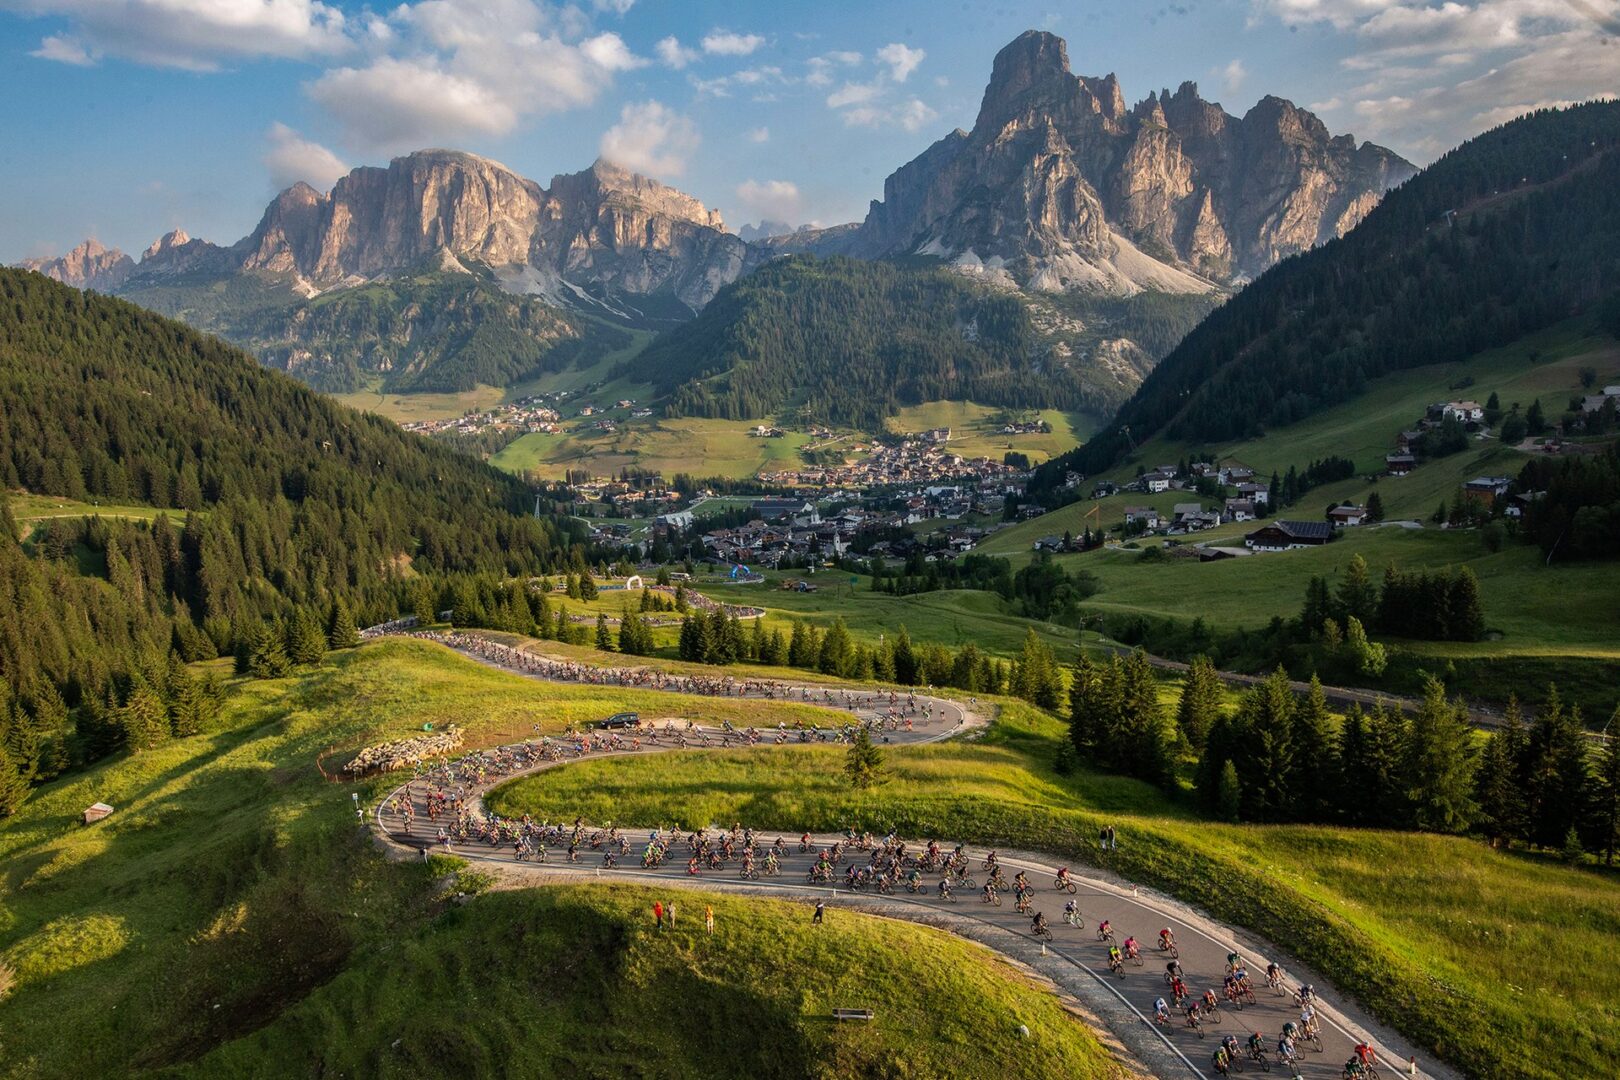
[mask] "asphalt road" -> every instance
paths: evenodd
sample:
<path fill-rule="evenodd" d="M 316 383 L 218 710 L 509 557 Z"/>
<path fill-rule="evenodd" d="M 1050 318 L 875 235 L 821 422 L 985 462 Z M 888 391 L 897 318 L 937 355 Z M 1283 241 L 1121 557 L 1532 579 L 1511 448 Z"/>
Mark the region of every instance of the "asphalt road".
<path fill-rule="evenodd" d="M 632 848 L 616 868 L 604 868 L 601 853 L 582 848 L 577 864 L 568 864 L 565 849 L 553 845 L 544 864 L 517 861 L 510 845 L 454 844 L 447 849 L 459 857 L 552 875 L 569 874 L 593 879 L 667 883 L 675 887 L 724 887 L 808 902 L 823 898 L 832 906 L 853 905 L 901 918 L 951 927 L 969 920 L 989 933 L 971 935 L 1026 964 L 1038 957 L 1046 975 L 1059 963 L 1074 979 L 1056 981 L 1096 1002 L 1099 986 L 1118 1007 L 1099 1011 L 1116 1034 L 1161 1076 L 1216 1076 L 1210 1060 L 1218 1041 L 1229 1032 L 1243 1041 L 1256 1029 L 1266 1036 L 1272 1073 L 1289 1075 L 1276 1060 L 1275 1043 L 1283 1022 L 1299 1018 L 1290 977 L 1286 994 L 1265 987 L 1266 955 L 1241 948 L 1208 919 L 1169 900 L 1073 871 L 1081 926 L 1064 925 L 1063 908 L 1070 895 L 1053 887 L 1059 857 L 1037 853 L 1001 857 L 1007 878 L 1024 869 L 1036 887 L 1034 909 L 1044 912 L 1054 937 L 1043 949 L 1029 933 L 1030 918 L 1015 912 L 1010 893 L 998 907 L 983 902 L 976 891 L 949 902 L 937 897 L 938 874 L 925 875 L 927 895 L 856 893 L 842 887 L 842 873 L 852 859 L 864 864 L 865 854 L 847 855 L 835 885 L 809 883 L 808 866 L 836 837 L 815 837 L 814 851 L 801 855 L 797 835 L 783 836 L 789 848 L 778 876 L 743 882 L 736 862 L 721 870 L 687 874 L 684 840 L 672 847 L 674 857 L 660 869 L 643 870 L 640 864 L 649 829 L 623 826 Z M 1202 1037 L 1185 1026 L 1182 1014 L 1172 1008 L 1173 1024 L 1164 1029 L 1151 1024 L 1154 999 L 1170 995 L 1164 974 L 1165 957 L 1156 950 L 1159 929 L 1174 930 L 1187 983 L 1195 994 L 1212 988 L 1219 997 L 1228 953 L 1242 952 L 1256 988 L 1256 1003 L 1240 1009 L 1223 1002 L 1219 1017 L 1205 1025 Z M 619 750 L 596 745 L 586 752 L 578 740 L 551 740 L 560 757 L 474 783 L 469 777 L 456 783 L 481 811 L 483 792 L 514 777 L 590 757 L 746 744 L 742 734 L 674 722 L 642 735 L 634 750 L 626 734 Z M 417 780 L 392 791 L 374 810 L 374 825 L 396 848 L 439 848 L 436 823 L 427 817 L 428 781 Z M 1335 1007 L 1336 991 L 1319 983 L 1322 1051 L 1302 1043 L 1299 1075 L 1314 1080 L 1339 1077 L 1356 1041 L 1365 1036 Z M 887 735 L 895 743 L 936 741 L 983 722 L 956 702 L 918 695 L 919 712 L 925 702 L 933 715 Z M 778 683 L 768 694 L 779 698 L 789 689 L 866 719 L 888 711 L 888 696 L 861 691 L 830 691 L 824 686 L 787 688 Z M 1142 965 L 1127 964 L 1119 977 L 1108 972 L 1107 944 L 1098 940 L 1096 926 L 1106 918 L 1120 943 L 1133 934 L 1142 945 Z M 1387 1077 L 1404 1070 L 1405 1056 L 1391 1057 L 1388 1040 L 1372 1037 L 1382 1059 L 1404 1063 L 1380 1072 Z M 970 846 L 973 876 L 982 886 L 984 849 Z M 950 837 L 907 838 L 913 852 L 935 838 L 948 850 L 956 845 Z M 397 796 L 413 806 L 413 834 L 395 807 Z M 776 745 L 777 730 L 766 728 L 758 745 Z M 760 833 L 759 844 L 768 846 L 778 834 Z M 487 651 L 477 659 L 496 664 L 499 655 Z M 830 730 L 810 737 L 834 738 Z M 785 744 L 800 741 L 794 732 Z"/>

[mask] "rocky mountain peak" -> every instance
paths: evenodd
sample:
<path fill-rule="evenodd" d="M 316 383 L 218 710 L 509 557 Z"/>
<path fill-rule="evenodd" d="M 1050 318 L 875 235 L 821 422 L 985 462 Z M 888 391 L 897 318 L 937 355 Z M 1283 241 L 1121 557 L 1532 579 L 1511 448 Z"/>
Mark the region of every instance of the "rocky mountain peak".
<path fill-rule="evenodd" d="M 134 268 L 134 261 L 120 250 L 107 248 L 94 238 L 88 238 L 65 255 L 54 258 L 40 258 L 25 260 L 17 265 L 36 271 L 70 286 L 107 291 L 117 288 L 129 275 Z"/>
<path fill-rule="evenodd" d="M 143 261 L 165 254 L 190 243 L 192 239 L 184 229 L 177 228 L 163 235 L 144 250 L 142 256 Z"/>
<path fill-rule="evenodd" d="M 846 248 L 869 256 L 926 252 L 970 269 L 1010 276 L 1027 287 L 1133 292 L 1138 287 L 1188 292 L 1253 276 L 1287 255 L 1309 248 L 1353 227 L 1387 189 L 1416 170 L 1387 150 L 1332 136 L 1317 117 L 1277 97 L 1262 98 L 1241 121 L 1202 97 L 1191 80 L 1149 97 L 1128 111 L 1117 78 L 1072 74 L 1064 40 L 1046 32 L 1029 30 L 1004 47 L 995 58 L 974 130 L 964 137 L 948 136 L 891 175 L 854 241 L 839 239 Z"/>

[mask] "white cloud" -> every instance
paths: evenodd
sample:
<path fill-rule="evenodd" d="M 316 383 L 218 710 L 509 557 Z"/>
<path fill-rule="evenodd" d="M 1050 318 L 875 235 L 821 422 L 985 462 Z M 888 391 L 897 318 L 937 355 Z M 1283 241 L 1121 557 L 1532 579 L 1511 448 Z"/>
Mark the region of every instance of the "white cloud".
<path fill-rule="evenodd" d="M 673 69 L 680 70 L 696 60 L 702 55 L 696 50 L 683 46 L 675 36 L 668 36 L 658 41 L 654 48 L 661 62 Z"/>
<path fill-rule="evenodd" d="M 702 47 L 705 52 L 716 55 L 739 56 L 750 55 L 765 43 L 765 38 L 755 34 L 742 34 L 714 29 L 701 40 Z"/>
<path fill-rule="evenodd" d="M 837 109 L 852 105 L 864 104 L 873 101 L 883 89 L 877 83 L 860 83 L 846 82 L 843 86 L 828 96 L 825 103 L 831 108 Z"/>
<path fill-rule="evenodd" d="M 594 0 L 594 8 L 601 12 L 615 14 L 622 17 L 628 13 L 634 5 L 637 0 Z"/>
<path fill-rule="evenodd" d="M 1241 59 L 1234 59 L 1218 72 L 1227 94 L 1237 94 L 1247 79 L 1248 73 Z"/>
<path fill-rule="evenodd" d="M 908 132 L 916 132 L 938 119 L 938 112 L 915 96 L 895 105 L 885 106 L 862 105 L 844 110 L 841 115 L 846 126 L 875 128 L 898 127 Z"/>
<path fill-rule="evenodd" d="M 308 94 L 341 122 L 348 142 L 368 149 L 409 149 L 436 142 L 453 142 L 471 136 L 499 136 L 513 131 L 525 118 L 591 104 L 623 72 L 643 66 L 649 61 L 632 53 L 618 34 L 609 32 L 581 38 L 578 9 L 555 11 L 532 0 L 424 0 L 414 5 L 401 5 L 388 13 L 385 35 L 368 28 L 368 36 L 383 46 L 365 65 L 330 69 L 307 86 Z"/>
<path fill-rule="evenodd" d="M 31 51 L 29 55 L 41 59 L 77 66 L 94 66 L 98 61 L 98 57 L 91 55 L 83 43 L 71 37 L 59 35 L 51 35 L 43 38 L 38 49 Z"/>
<path fill-rule="evenodd" d="M 687 160 L 696 150 L 701 140 L 695 125 L 689 118 L 656 101 L 626 104 L 621 109 L 619 122 L 604 133 L 600 143 L 600 153 L 603 158 L 637 172 L 662 177 L 675 177 L 684 172 Z"/>
<path fill-rule="evenodd" d="M 769 141 L 770 137 L 769 127 L 763 126 L 751 129 L 744 134 L 747 140 L 753 143 L 761 144 Z"/>
<path fill-rule="evenodd" d="M 799 189 L 792 181 L 780 180 L 757 181 L 751 178 L 736 186 L 735 194 L 743 211 L 742 218 L 795 224 L 800 221 L 802 210 L 802 199 Z"/>
<path fill-rule="evenodd" d="M 1620 23 L 1592 4 L 1573 0 L 1252 0 L 1255 18 L 1276 17 L 1289 24 L 1317 23 L 1336 31 L 1347 53 L 1338 66 L 1361 80 L 1359 85 L 1329 85 L 1317 107 L 1354 126 L 1357 134 L 1387 143 L 1420 160 L 1432 157 L 1483 130 L 1530 109 L 1615 93 L 1615 49 Z"/>
<path fill-rule="evenodd" d="M 211 71 L 228 61 L 264 58 L 311 58 L 339 53 L 351 48 L 344 13 L 335 6 L 315 0 L 11 0 L 4 5 L 28 15 L 58 17 L 66 20 L 69 32 L 46 37 L 33 55 L 60 62 L 87 64 L 102 56 L 112 56 L 154 66 Z"/>
<path fill-rule="evenodd" d="M 330 149 L 304 138 L 285 124 L 276 121 L 266 133 L 267 147 L 262 159 L 277 189 L 283 189 L 303 180 L 321 191 L 329 190 L 336 180 L 348 172 L 350 168 Z"/>
<path fill-rule="evenodd" d="M 902 43 L 890 43 L 877 51 L 876 56 L 880 62 L 889 65 L 891 78 L 897 83 L 903 83 L 922 62 L 926 55 L 923 49 L 913 49 Z"/>

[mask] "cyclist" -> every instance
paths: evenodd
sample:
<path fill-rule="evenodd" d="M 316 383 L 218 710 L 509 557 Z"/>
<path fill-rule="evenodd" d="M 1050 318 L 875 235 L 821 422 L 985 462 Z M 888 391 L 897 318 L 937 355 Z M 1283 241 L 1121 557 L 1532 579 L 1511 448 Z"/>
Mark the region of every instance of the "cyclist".
<path fill-rule="evenodd" d="M 1268 985 L 1275 987 L 1281 985 L 1282 979 L 1282 969 L 1274 962 L 1269 962 L 1266 971 Z"/>
<path fill-rule="evenodd" d="M 1134 936 L 1128 935 L 1123 944 L 1125 954 L 1128 958 L 1135 959 L 1139 953 L 1139 946 Z"/>
<path fill-rule="evenodd" d="M 1108 960 L 1111 970 L 1116 971 L 1120 970 L 1122 963 L 1120 950 L 1118 946 L 1110 945 L 1108 952 Z"/>
<path fill-rule="evenodd" d="M 1292 1025 L 1285 1025 L 1284 1032 L 1280 1037 L 1277 1046 L 1277 1051 L 1280 1061 L 1297 1074 L 1297 1058 L 1293 1036 L 1287 1032 L 1287 1028 Z"/>
<path fill-rule="evenodd" d="M 1170 1021 L 1169 1009 L 1166 1000 L 1162 996 L 1155 999 L 1153 1005 L 1155 1021 L 1163 1025 L 1168 1025 Z"/>
<path fill-rule="evenodd" d="M 1205 1010 L 1212 1014 L 1218 1011 L 1219 1001 L 1216 995 L 1212 989 L 1205 989 L 1203 996 L 1203 1003 Z"/>
<path fill-rule="evenodd" d="M 1364 1069 L 1376 1065 L 1376 1053 L 1370 1044 L 1365 1040 L 1359 1040 L 1354 1048 L 1357 1060 Z"/>
<path fill-rule="evenodd" d="M 1354 1080 L 1364 1075 L 1364 1067 L 1359 1057 L 1353 1056 L 1346 1063 L 1343 1070 L 1343 1076 Z"/>
<path fill-rule="evenodd" d="M 1234 951 L 1227 954 L 1226 964 L 1228 973 L 1242 966 L 1242 957 L 1238 952 Z"/>
<path fill-rule="evenodd" d="M 1216 1073 L 1223 1076 L 1229 1075 L 1230 1059 L 1225 1044 L 1216 1047 L 1212 1057 L 1212 1065 Z"/>
<path fill-rule="evenodd" d="M 1166 966 L 1166 975 L 1168 979 L 1173 980 L 1182 977 L 1183 971 L 1181 966 L 1178 960 L 1171 960 Z"/>
<path fill-rule="evenodd" d="M 1171 985 L 1173 997 L 1178 1003 L 1190 997 L 1189 991 L 1183 979 L 1178 975 L 1172 981 Z"/>
<path fill-rule="evenodd" d="M 1013 879 L 1015 890 L 1021 893 L 1030 888 L 1026 872 L 1021 870 L 1017 873 Z"/>
<path fill-rule="evenodd" d="M 1066 888 L 1069 884 L 1069 871 L 1068 867 L 1063 867 L 1058 870 L 1056 875 L 1057 887 L 1061 889 Z"/>
<path fill-rule="evenodd" d="M 1302 1007 L 1310 1004 L 1314 1001 L 1315 997 L 1314 987 L 1310 984 L 1304 984 L 1299 990 L 1297 996 L 1298 1000 Z"/>
<path fill-rule="evenodd" d="M 1316 1016 L 1314 1006 L 1311 1002 L 1307 1002 L 1301 1006 L 1300 1013 L 1301 1027 L 1304 1033 L 1308 1037 L 1314 1034 L 1316 1030 Z"/>
<path fill-rule="evenodd" d="M 1109 920 L 1105 919 L 1099 923 L 1097 930 L 1098 940 L 1104 940 L 1113 938 L 1113 931 Z"/>
<path fill-rule="evenodd" d="M 1065 903 L 1064 912 L 1064 919 L 1067 924 L 1073 926 L 1079 925 L 1079 914 L 1077 902 L 1071 899 Z"/>
<path fill-rule="evenodd" d="M 1185 1014 L 1187 1026 L 1196 1030 L 1201 1025 L 1200 1014 L 1200 1004 L 1195 1000 L 1189 999 L 1185 1002 L 1183 1010 Z"/>
<path fill-rule="evenodd" d="M 1173 931 L 1168 927 L 1160 930 L 1159 935 L 1159 950 L 1166 951 L 1176 946 L 1176 943 Z"/>
<path fill-rule="evenodd" d="M 1256 1031 L 1252 1033 L 1247 1041 L 1247 1047 L 1249 1056 L 1258 1060 L 1260 1055 L 1264 1053 L 1264 1037 L 1260 1032 Z"/>
<path fill-rule="evenodd" d="M 1044 914 L 1043 912 L 1036 912 L 1032 919 L 1031 928 L 1031 932 L 1037 936 L 1049 933 Z"/>

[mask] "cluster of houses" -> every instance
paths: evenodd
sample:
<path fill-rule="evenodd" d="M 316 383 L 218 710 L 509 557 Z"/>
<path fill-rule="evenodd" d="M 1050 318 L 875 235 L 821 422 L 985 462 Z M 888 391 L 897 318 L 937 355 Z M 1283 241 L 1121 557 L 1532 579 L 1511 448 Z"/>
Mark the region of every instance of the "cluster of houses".
<path fill-rule="evenodd" d="M 982 486 L 1025 475 L 1018 470 L 987 458 L 965 459 L 943 449 L 950 429 L 937 429 L 919 436 L 902 438 L 898 443 L 874 445 L 864 458 L 838 465 L 805 466 L 795 469 L 759 473 L 759 479 L 774 486 L 793 487 L 864 489 L 957 481 L 974 481 Z"/>
<path fill-rule="evenodd" d="M 595 480 L 574 484 L 571 489 L 573 497 L 571 512 L 580 517 L 646 517 L 660 515 L 673 508 L 682 498 L 680 493 L 665 486 L 662 475 L 652 474 L 629 480 Z"/>
<path fill-rule="evenodd" d="M 474 435 L 497 430 L 510 430 L 522 433 L 540 432 L 554 433 L 560 430 L 558 412 L 538 398 L 528 397 L 515 402 L 484 410 L 472 411 L 454 419 L 426 420 L 405 422 L 400 426 L 405 430 L 428 435 L 459 434 Z"/>
<path fill-rule="evenodd" d="M 1415 428 L 1403 430 L 1397 435 L 1393 452 L 1385 456 L 1385 472 L 1392 476 L 1406 476 L 1418 466 L 1417 449 L 1421 441 L 1428 433 L 1441 427 L 1448 420 L 1455 420 L 1468 428 L 1483 424 L 1486 409 L 1476 401 L 1462 400 L 1430 404 Z"/>
<path fill-rule="evenodd" d="M 1611 385 L 1603 387 L 1601 393 L 1585 395 L 1582 399 L 1580 411 L 1584 414 L 1593 414 L 1601 411 L 1607 406 L 1612 404 L 1620 410 L 1620 385 Z"/>
<path fill-rule="evenodd" d="M 999 428 L 1000 434 L 1010 436 L 1017 435 L 1050 433 L 1051 425 L 1043 419 L 1038 418 L 1033 420 L 1007 422 Z"/>

